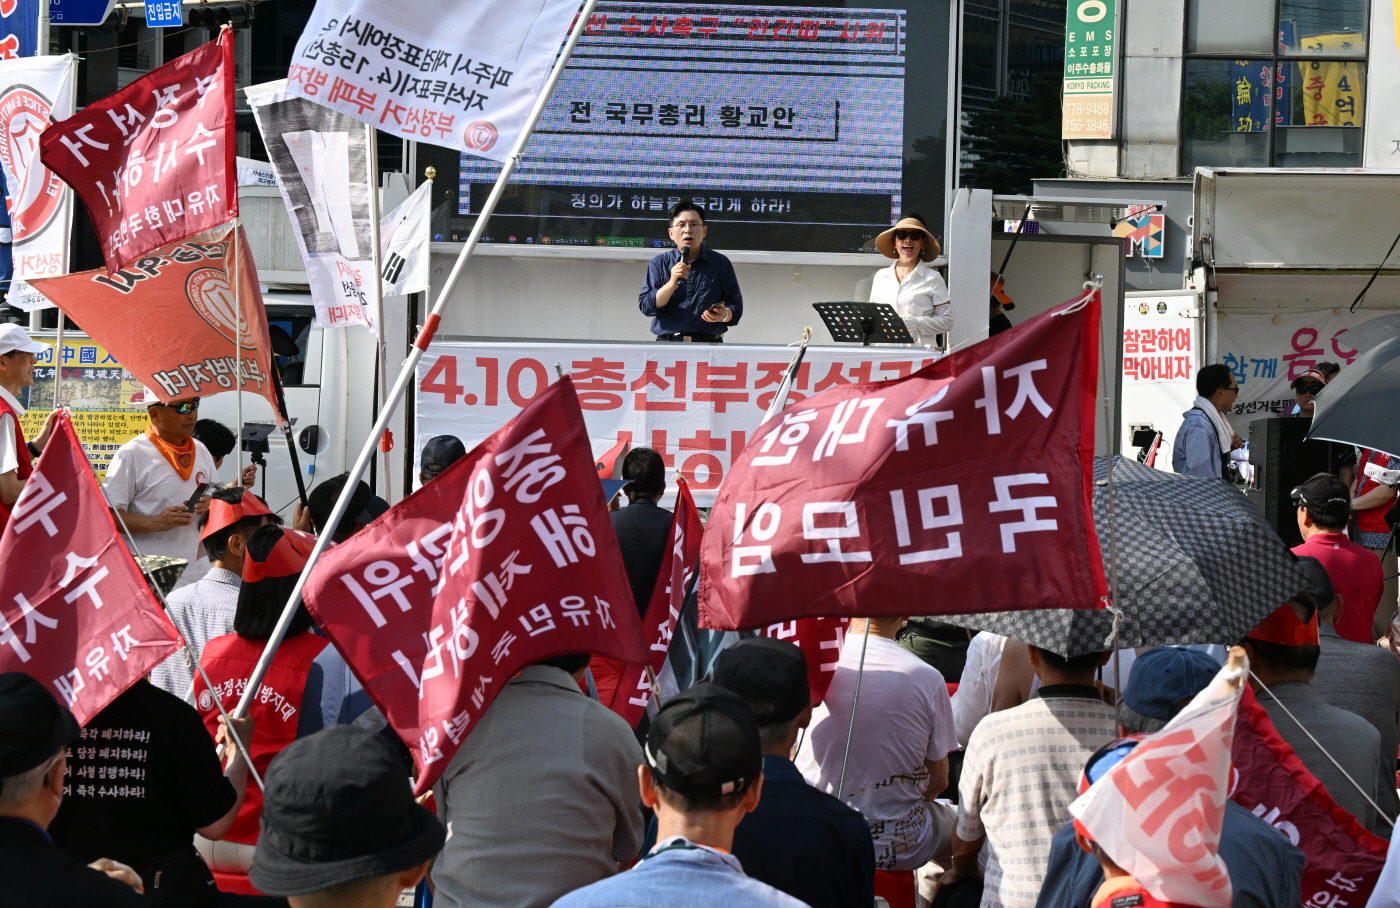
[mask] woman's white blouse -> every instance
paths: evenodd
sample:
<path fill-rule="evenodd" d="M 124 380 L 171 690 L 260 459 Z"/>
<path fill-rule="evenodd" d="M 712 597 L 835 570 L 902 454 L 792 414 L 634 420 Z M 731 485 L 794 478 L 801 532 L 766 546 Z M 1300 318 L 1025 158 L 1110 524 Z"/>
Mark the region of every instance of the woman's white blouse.
<path fill-rule="evenodd" d="M 919 262 L 913 272 L 901 283 L 896 279 L 894 265 L 877 271 L 873 277 L 869 302 L 888 304 L 893 307 L 917 342 L 924 347 L 933 347 L 937 334 L 950 332 L 953 324 L 950 295 L 940 274 L 923 262 Z"/>

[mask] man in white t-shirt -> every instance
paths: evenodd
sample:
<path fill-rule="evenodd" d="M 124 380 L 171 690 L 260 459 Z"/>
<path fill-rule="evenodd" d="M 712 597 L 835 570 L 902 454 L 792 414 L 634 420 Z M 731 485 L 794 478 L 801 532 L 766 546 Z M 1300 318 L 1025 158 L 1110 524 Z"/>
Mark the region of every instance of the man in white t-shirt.
<path fill-rule="evenodd" d="M 134 543 L 143 555 L 160 555 L 183 559 L 193 564 L 202 553 L 197 518 L 209 508 L 208 488 L 191 511 L 186 504 L 202 484 L 217 484 L 217 467 L 205 446 L 191 436 L 198 414 L 199 398 L 191 398 L 160 403 L 151 395 L 147 397 L 150 422 L 145 432 L 122 445 L 113 456 L 103 486 L 110 503 L 135 538 Z M 184 574 L 174 588 L 181 588 L 196 579 Z"/>
<path fill-rule="evenodd" d="M 905 871 L 920 867 L 949 847 L 957 814 L 949 804 L 933 801 L 948 785 L 948 753 L 957 748 L 953 715 L 945 681 L 940 672 L 898 644 L 894 637 L 907 618 L 853 619 L 824 701 L 814 712 L 812 723 L 798 755 L 797 766 L 811 785 L 836 796 L 862 812 L 871 829 L 877 869 Z M 838 792 L 863 645 L 866 649 L 860 691 L 843 790 Z"/>
<path fill-rule="evenodd" d="M 31 462 L 42 450 L 51 434 L 55 415 L 50 413 L 37 437 L 31 441 L 26 441 L 19 423 L 26 411 L 17 398 L 21 390 L 33 384 L 33 370 L 37 355 L 49 345 L 33 341 L 18 324 L 0 325 L 0 529 L 4 526 L 11 509 L 18 498 L 31 471 Z"/>

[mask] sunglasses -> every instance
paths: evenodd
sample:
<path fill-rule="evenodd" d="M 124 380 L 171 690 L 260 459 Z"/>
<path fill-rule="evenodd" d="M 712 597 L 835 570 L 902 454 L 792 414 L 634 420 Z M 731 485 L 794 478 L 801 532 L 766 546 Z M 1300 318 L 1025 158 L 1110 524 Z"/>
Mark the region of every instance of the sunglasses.
<path fill-rule="evenodd" d="M 195 398 L 174 405 L 162 403 L 158 405 L 174 410 L 181 415 L 187 415 L 198 410 L 199 406 L 199 398 Z"/>
<path fill-rule="evenodd" d="M 896 240 L 922 239 L 924 235 L 923 231 L 913 230 L 901 230 L 895 232 L 894 236 Z"/>
<path fill-rule="evenodd" d="M 1306 394 L 1315 396 L 1322 390 L 1322 386 L 1303 385 L 1298 387 L 1297 392 L 1300 395 Z"/>

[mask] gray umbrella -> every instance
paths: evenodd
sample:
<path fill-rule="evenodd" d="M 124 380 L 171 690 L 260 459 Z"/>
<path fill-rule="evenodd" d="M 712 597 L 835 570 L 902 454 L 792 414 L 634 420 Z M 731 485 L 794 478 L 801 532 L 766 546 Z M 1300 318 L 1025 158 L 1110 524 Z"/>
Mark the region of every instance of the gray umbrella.
<path fill-rule="evenodd" d="M 1354 444 L 1393 454 L 1400 450 L 1400 409 L 1395 406 L 1400 397 L 1400 337 L 1391 337 L 1366 350 L 1323 389 L 1316 398 L 1314 415 L 1308 437 Z"/>
<path fill-rule="evenodd" d="M 1243 494 L 1224 481 L 1168 474 L 1120 457 L 1114 458 L 1118 602 L 1123 614 L 1118 645 L 1128 647 L 1199 643 L 1234 644 L 1282 603 L 1307 587 L 1307 580 L 1290 551 Z M 1033 610 L 1029 611 L 940 616 L 940 620 L 975 629 L 991 631 L 1069 656 L 1109 649 L 1105 642 L 1112 632 L 1112 614 L 1106 610 Z M 1106 569 L 1111 575 L 1106 458 L 1095 459 L 1094 518 Z"/>

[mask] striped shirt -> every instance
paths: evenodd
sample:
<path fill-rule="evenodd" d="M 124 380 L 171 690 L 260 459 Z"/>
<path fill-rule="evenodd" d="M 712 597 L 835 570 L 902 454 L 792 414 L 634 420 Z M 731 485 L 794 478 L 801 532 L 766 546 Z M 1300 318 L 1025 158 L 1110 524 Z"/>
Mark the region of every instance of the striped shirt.
<path fill-rule="evenodd" d="M 233 633 L 233 623 L 241 581 L 239 575 L 219 567 L 212 567 L 198 582 L 175 590 L 167 596 L 168 614 L 179 632 L 185 636 L 196 658 L 200 656 L 206 643 L 213 638 Z M 151 675 L 151 683 L 177 697 L 188 700 L 193 682 L 194 668 L 181 649 L 156 666 Z"/>
<path fill-rule="evenodd" d="M 1101 746 L 1116 737 L 1114 708 L 1084 695 L 1093 689 L 1072 684 L 1043 687 L 1035 698 L 1019 706 L 986 716 L 971 733 L 961 777 L 957 835 L 968 842 L 986 836 L 983 852 L 985 886 L 980 908 L 1033 908 L 1046 873 L 1053 836 L 1071 818 L 1068 807 L 1078 794 L 1078 783 L 1086 760 Z"/>

